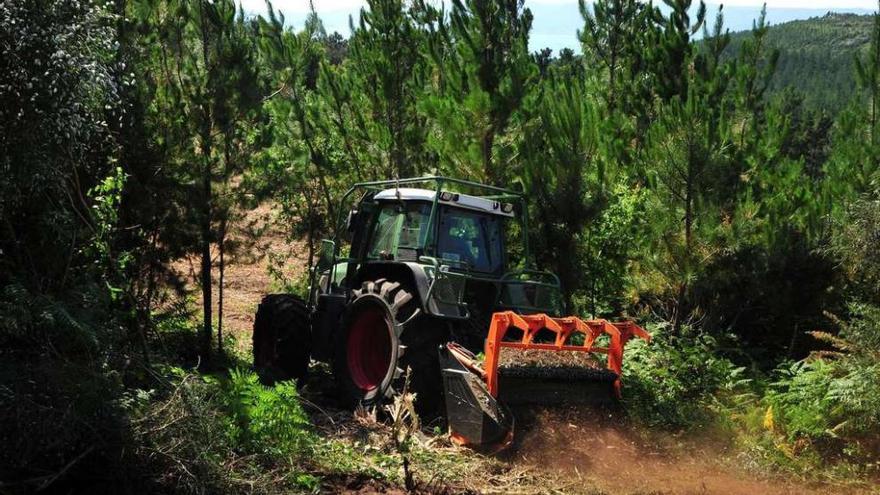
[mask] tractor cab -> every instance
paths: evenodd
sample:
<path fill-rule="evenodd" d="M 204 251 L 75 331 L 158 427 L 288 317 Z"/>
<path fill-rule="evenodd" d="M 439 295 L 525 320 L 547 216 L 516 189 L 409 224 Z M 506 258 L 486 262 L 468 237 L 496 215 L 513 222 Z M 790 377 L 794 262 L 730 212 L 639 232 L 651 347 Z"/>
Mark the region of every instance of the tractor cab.
<path fill-rule="evenodd" d="M 513 205 L 462 194 L 443 191 L 439 195 L 435 218 L 431 214 L 436 192 L 424 189 L 386 189 L 373 197 L 377 207 L 367 234 L 368 240 L 365 255 L 366 261 L 416 261 L 423 256 L 432 256 L 440 262 L 456 268 L 489 275 L 502 276 L 505 269 L 504 238 L 505 220 L 513 219 Z"/>
<path fill-rule="evenodd" d="M 403 284 L 419 294 L 424 314 L 461 321 L 500 310 L 559 314 L 559 283 L 556 275 L 529 269 L 525 202 L 521 193 L 461 180 L 437 177 L 358 184 L 351 189 L 343 201 L 359 193 L 339 231 L 345 234 L 324 243 L 311 296 L 320 308 L 322 298 L 336 298 L 341 305 L 348 291 L 359 288 L 364 281 L 383 277 Z M 348 257 L 341 257 L 338 242 L 347 242 Z"/>

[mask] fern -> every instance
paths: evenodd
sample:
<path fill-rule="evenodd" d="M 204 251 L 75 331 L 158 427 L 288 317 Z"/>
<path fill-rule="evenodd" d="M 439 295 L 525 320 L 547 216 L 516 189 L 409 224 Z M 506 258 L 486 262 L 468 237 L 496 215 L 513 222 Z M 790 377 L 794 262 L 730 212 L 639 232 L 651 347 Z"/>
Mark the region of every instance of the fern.
<path fill-rule="evenodd" d="M 300 405 L 299 398 L 295 385 L 289 382 L 278 383 L 272 387 L 263 387 L 255 373 L 233 370 L 230 375 L 229 386 L 224 400 L 232 416 L 227 426 L 227 433 L 234 441 L 242 443 L 247 450 L 255 453 L 303 458 L 310 453 L 315 441 L 308 418 Z"/>

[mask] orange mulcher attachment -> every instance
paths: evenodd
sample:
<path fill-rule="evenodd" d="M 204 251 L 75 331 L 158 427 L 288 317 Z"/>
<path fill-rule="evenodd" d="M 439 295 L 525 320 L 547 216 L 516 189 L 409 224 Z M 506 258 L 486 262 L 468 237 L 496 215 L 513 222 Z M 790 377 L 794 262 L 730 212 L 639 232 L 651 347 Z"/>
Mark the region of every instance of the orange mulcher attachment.
<path fill-rule="evenodd" d="M 485 366 L 481 366 L 473 355 L 456 343 L 449 343 L 440 350 L 446 396 L 447 419 L 451 437 L 456 443 L 475 446 L 484 445 L 505 447 L 512 439 L 513 419 L 505 403 L 563 402 L 596 403 L 610 394 L 619 399 L 621 392 L 620 379 L 624 346 L 635 336 L 650 341 L 651 336 L 634 322 L 609 322 L 605 320 L 582 320 L 576 317 L 553 318 L 544 314 L 520 315 L 511 311 L 494 313 L 485 344 Z M 509 368 L 500 369 L 501 350 L 506 348 L 521 351 L 545 351 L 607 354 L 607 367 L 587 367 L 579 372 L 570 368 L 563 368 L 560 377 L 539 368 L 532 368 L 532 377 Z M 603 335 L 608 335 L 608 346 L 595 346 L 597 339 Z M 569 385 L 557 387 L 563 382 Z"/>

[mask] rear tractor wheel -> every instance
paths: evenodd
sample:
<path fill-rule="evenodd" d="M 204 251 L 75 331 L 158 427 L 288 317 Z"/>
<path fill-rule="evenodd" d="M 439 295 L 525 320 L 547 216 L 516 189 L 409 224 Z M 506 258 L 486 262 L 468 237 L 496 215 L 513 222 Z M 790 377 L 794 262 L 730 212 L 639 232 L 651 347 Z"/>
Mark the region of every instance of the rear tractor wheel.
<path fill-rule="evenodd" d="M 302 380 L 307 375 L 311 346 L 310 323 L 309 312 L 305 302 L 297 296 L 286 294 L 273 294 L 264 297 L 259 306 L 255 318 L 253 336 L 253 350 L 254 366 L 262 382 L 268 384 L 283 380 L 293 379 Z"/>

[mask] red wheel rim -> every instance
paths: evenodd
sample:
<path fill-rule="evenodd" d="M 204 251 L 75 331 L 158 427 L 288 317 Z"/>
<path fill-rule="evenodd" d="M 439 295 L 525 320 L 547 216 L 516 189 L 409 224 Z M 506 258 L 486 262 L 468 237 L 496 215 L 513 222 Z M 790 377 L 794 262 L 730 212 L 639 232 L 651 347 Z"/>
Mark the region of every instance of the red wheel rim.
<path fill-rule="evenodd" d="M 392 350 L 391 346 L 390 327 L 383 310 L 373 307 L 368 307 L 361 310 L 356 316 L 349 331 L 347 346 L 347 359 L 350 376 L 357 387 L 367 392 L 379 387 L 386 376 L 391 365 Z"/>

